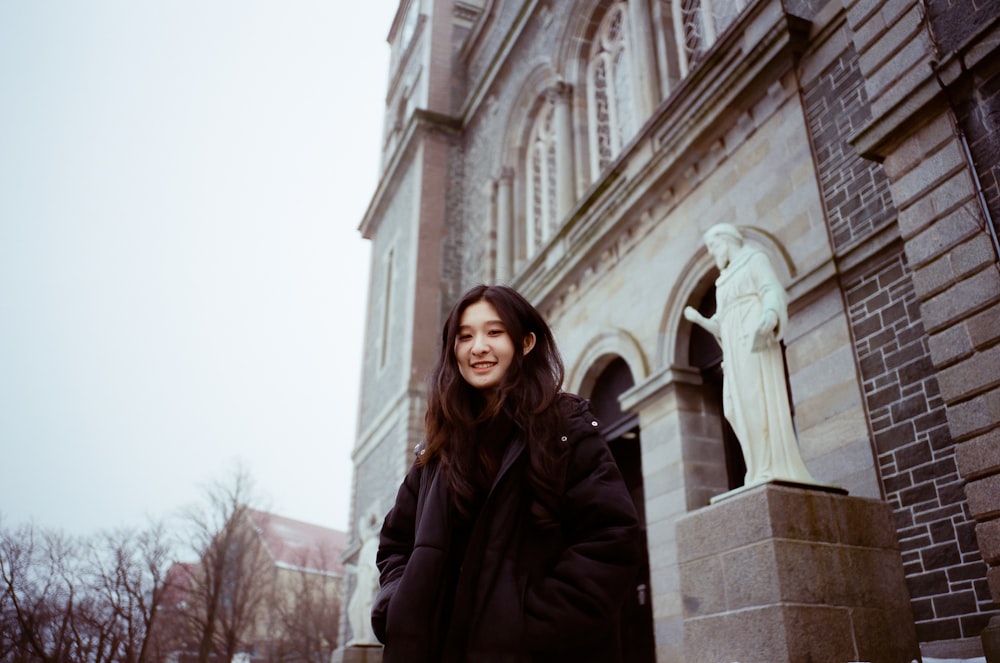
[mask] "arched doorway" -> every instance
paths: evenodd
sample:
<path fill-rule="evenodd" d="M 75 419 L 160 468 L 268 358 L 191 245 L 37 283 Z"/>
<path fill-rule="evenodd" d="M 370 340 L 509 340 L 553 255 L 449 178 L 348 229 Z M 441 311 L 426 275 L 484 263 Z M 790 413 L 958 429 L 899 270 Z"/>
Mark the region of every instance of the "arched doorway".
<path fill-rule="evenodd" d="M 602 369 L 595 381 L 590 398 L 594 413 L 600 421 L 608 444 L 626 483 L 639 517 L 642 546 L 642 560 L 635 587 L 622 609 L 622 663 L 655 663 L 655 642 L 653 633 L 652 606 L 645 511 L 645 502 L 638 417 L 634 414 L 622 412 L 618 397 L 635 384 L 632 373 L 624 359 L 616 357 Z"/>

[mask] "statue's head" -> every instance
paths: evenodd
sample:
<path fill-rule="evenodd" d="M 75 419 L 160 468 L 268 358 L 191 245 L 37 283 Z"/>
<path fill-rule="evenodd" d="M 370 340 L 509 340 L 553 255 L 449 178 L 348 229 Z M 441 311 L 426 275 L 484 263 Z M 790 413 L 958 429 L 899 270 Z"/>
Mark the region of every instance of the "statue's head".
<path fill-rule="evenodd" d="M 705 244 L 720 270 L 724 269 L 732 259 L 733 255 L 743 244 L 743 237 L 737 227 L 727 223 L 719 223 L 709 228 L 703 236 Z"/>
<path fill-rule="evenodd" d="M 743 242 L 743 236 L 737 227 L 728 223 L 718 223 L 709 228 L 704 234 L 704 238 L 707 244 L 708 239 L 715 237 L 722 239 L 734 241 L 741 245 Z"/>

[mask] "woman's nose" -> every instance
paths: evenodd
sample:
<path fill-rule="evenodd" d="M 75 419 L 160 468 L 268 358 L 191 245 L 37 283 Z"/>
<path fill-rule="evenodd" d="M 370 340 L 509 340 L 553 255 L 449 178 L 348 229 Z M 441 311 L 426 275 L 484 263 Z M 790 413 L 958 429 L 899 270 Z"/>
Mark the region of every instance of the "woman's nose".
<path fill-rule="evenodd" d="M 489 348 L 486 337 L 484 335 L 476 334 L 473 340 L 472 353 L 480 354 L 488 351 Z"/>

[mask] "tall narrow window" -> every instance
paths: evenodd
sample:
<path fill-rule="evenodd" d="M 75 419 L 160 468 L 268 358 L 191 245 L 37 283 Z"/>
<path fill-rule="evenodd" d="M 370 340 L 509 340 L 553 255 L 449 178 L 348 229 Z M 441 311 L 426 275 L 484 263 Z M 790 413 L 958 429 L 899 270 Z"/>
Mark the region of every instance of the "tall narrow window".
<path fill-rule="evenodd" d="M 557 221 L 557 176 L 556 133 L 554 120 L 555 106 L 551 98 L 545 97 L 541 104 L 532 126 L 525 155 L 525 190 L 526 210 L 524 231 L 522 244 L 525 259 L 534 255 L 542 244 L 550 238 Z"/>
<path fill-rule="evenodd" d="M 592 48 L 587 73 L 589 127 L 592 174 L 595 179 L 618 155 L 626 142 L 631 138 L 635 131 L 633 88 L 630 71 L 627 15 L 625 2 L 617 2 L 610 8 L 601 21 Z"/>
<path fill-rule="evenodd" d="M 390 249 L 386 261 L 382 318 L 381 327 L 380 368 L 386 366 L 388 349 L 389 343 L 390 323 L 392 299 L 392 291 L 394 256 L 394 250 Z"/>

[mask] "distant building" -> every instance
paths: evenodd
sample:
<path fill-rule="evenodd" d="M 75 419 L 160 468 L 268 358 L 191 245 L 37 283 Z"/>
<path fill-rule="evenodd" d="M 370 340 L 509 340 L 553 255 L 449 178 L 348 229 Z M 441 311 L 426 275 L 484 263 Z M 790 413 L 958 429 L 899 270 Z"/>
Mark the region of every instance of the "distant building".
<path fill-rule="evenodd" d="M 739 452 L 727 441 L 721 416 L 719 351 L 682 318 L 683 307 L 712 308 L 716 271 L 700 237 L 711 224 L 729 221 L 771 256 L 791 297 L 786 359 L 796 429 L 805 461 L 815 478 L 891 504 L 916 633 L 925 656 L 982 657 L 984 641 L 1000 637 L 1000 245 L 1000 3 L 939 0 L 580 0 L 402 0 L 393 23 L 380 182 L 359 229 L 372 243 L 371 279 L 355 467 L 352 523 L 371 508 L 387 511 L 422 433 L 426 378 L 435 360 L 444 316 L 458 295 L 477 282 L 506 282 L 525 294 L 550 319 L 567 366 L 567 389 L 592 399 L 644 519 L 650 567 L 628 615 L 627 661 L 684 662 L 683 622 L 688 610 L 680 589 L 676 521 L 740 484 Z M 355 561 L 359 541 L 355 530 L 345 559 Z"/>
<path fill-rule="evenodd" d="M 165 637 L 173 638 L 171 663 L 185 663 L 198 660 L 199 640 L 203 631 L 208 578 L 219 578 L 221 589 L 215 638 L 222 640 L 225 627 L 242 621 L 247 625 L 241 632 L 239 651 L 242 661 L 286 660 L 326 662 L 336 647 L 339 616 L 342 605 L 344 568 L 341 561 L 347 539 L 344 532 L 256 510 L 247 510 L 240 518 L 236 531 L 226 545 L 227 555 L 219 556 L 217 573 L 206 572 L 211 560 L 174 564 L 169 570 L 163 613 Z M 222 660 L 213 655 L 209 660 Z"/>

